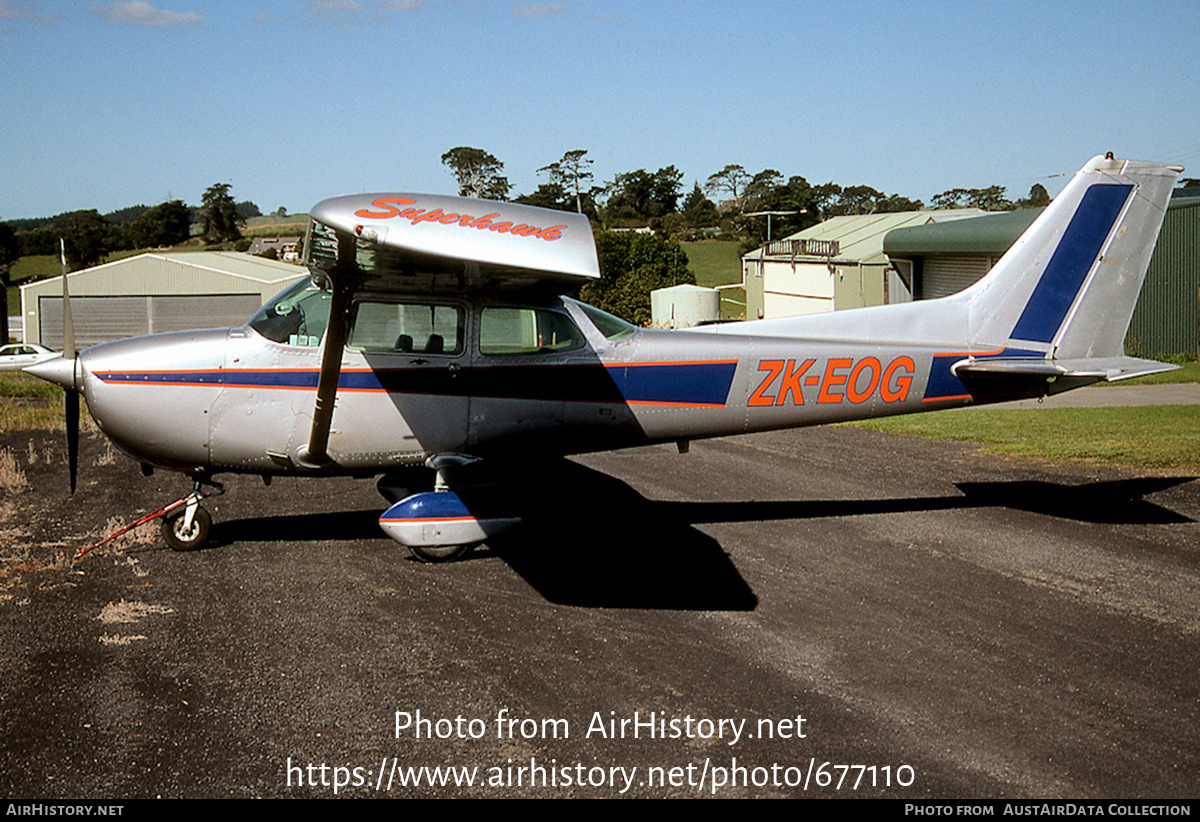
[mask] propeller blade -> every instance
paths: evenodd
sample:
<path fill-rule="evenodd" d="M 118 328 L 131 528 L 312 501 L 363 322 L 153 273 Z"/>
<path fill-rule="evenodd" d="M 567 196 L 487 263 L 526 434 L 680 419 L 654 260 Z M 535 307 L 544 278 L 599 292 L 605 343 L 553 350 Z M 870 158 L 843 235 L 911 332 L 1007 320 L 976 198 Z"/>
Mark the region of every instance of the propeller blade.
<path fill-rule="evenodd" d="M 79 441 L 80 405 L 79 391 L 73 389 L 68 389 L 64 392 L 65 400 L 66 424 L 69 473 L 71 494 L 75 493 L 77 482 Z"/>
<path fill-rule="evenodd" d="M 63 303 L 62 307 L 63 317 L 63 357 L 67 359 L 74 359 L 76 353 L 73 328 L 73 322 L 71 313 L 68 286 L 67 265 L 65 257 L 65 241 L 60 237 L 60 253 L 62 276 L 62 285 Z"/>
<path fill-rule="evenodd" d="M 72 364 L 72 387 L 65 389 L 65 408 L 69 474 L 71 494 L 75 493 L 77 482 L 80 411 L 79 402 L 79 393 L 74 379 L 75 361 L 76 354 L 73 325 L 68 287 L 67 265 L 65 257 L 65 241 L 60 237 L 60 254 L 62 273 L 63 357 Z"/>

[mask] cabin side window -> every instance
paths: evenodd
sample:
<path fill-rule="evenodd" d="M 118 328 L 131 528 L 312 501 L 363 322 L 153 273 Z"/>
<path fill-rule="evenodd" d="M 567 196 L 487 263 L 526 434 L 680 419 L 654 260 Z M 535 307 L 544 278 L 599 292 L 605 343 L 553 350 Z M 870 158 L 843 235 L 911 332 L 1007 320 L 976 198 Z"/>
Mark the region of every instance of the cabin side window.
<path fill-rule="evenodd" d="M 250 320 L 249 326 L 266 338 L 276 342 L 303 347 L 315 347 L 319 345 L 328 323 L 332 296 L 330 292 L 312 283 L 311 279 L 306 278 L 289 287 L 267 302 Z"/>
<path fill-rule="evenodd" d="M 459 355 L 465 349 L 465 310 L 459 306 L 440 304 L 359 301 L 355 306 L 352 324 L 346 348 L 357 351 L 434 355 Z"/>
<path fill-rule="evenodd" d="M 487 355 L 524 355 L 573 351 L 583 347 L 586 341 L 582 333 L 566 314 L 544 309 L 528 308 L 488 307 L 481 312 L 480 338 L 480 353 Z"/>

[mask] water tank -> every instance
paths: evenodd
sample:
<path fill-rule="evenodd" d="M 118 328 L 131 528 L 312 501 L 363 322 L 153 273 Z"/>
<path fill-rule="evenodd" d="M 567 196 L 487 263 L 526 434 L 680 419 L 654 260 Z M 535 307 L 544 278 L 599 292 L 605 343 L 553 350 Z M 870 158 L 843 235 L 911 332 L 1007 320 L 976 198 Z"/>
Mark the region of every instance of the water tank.
<path fill-rule="evenodd" d="M 714 321 L 720 319 L 720 295 L 719 290 L 686 284 L 657 290 L 651 292 L 652 314 L 652 327 L 672 329 L 688 328 L 705 321 Z"/>

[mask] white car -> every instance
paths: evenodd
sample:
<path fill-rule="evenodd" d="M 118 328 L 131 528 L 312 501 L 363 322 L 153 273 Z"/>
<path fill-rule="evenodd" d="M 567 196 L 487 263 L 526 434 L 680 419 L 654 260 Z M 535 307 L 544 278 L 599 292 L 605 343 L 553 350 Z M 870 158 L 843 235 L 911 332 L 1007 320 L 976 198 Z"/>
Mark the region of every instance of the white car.
<path fill-rule="evenodd" d="M 30 343 L 17 343 L 0 347 L 0 371 L 18 371 L 28 366 L 56 356 L 57 352 L 38 344 Z"/>

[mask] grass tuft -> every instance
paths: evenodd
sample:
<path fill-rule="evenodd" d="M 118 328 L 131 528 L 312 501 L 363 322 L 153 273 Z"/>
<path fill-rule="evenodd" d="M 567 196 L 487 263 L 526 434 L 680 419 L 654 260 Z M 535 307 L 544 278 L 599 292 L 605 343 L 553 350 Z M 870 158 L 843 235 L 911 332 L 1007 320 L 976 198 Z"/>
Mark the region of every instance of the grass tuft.
<path fill-rule="evenodd" d="M 127 601 L 122 599 L 118 602 L 111 602 L 102 609 L 97 619 L 106 624 L 126 624 L 135 623 L 147 616 L 154 614 L 173 614 L 175 609 L 165 606 L 148 604 L 140 601 Z"/>

